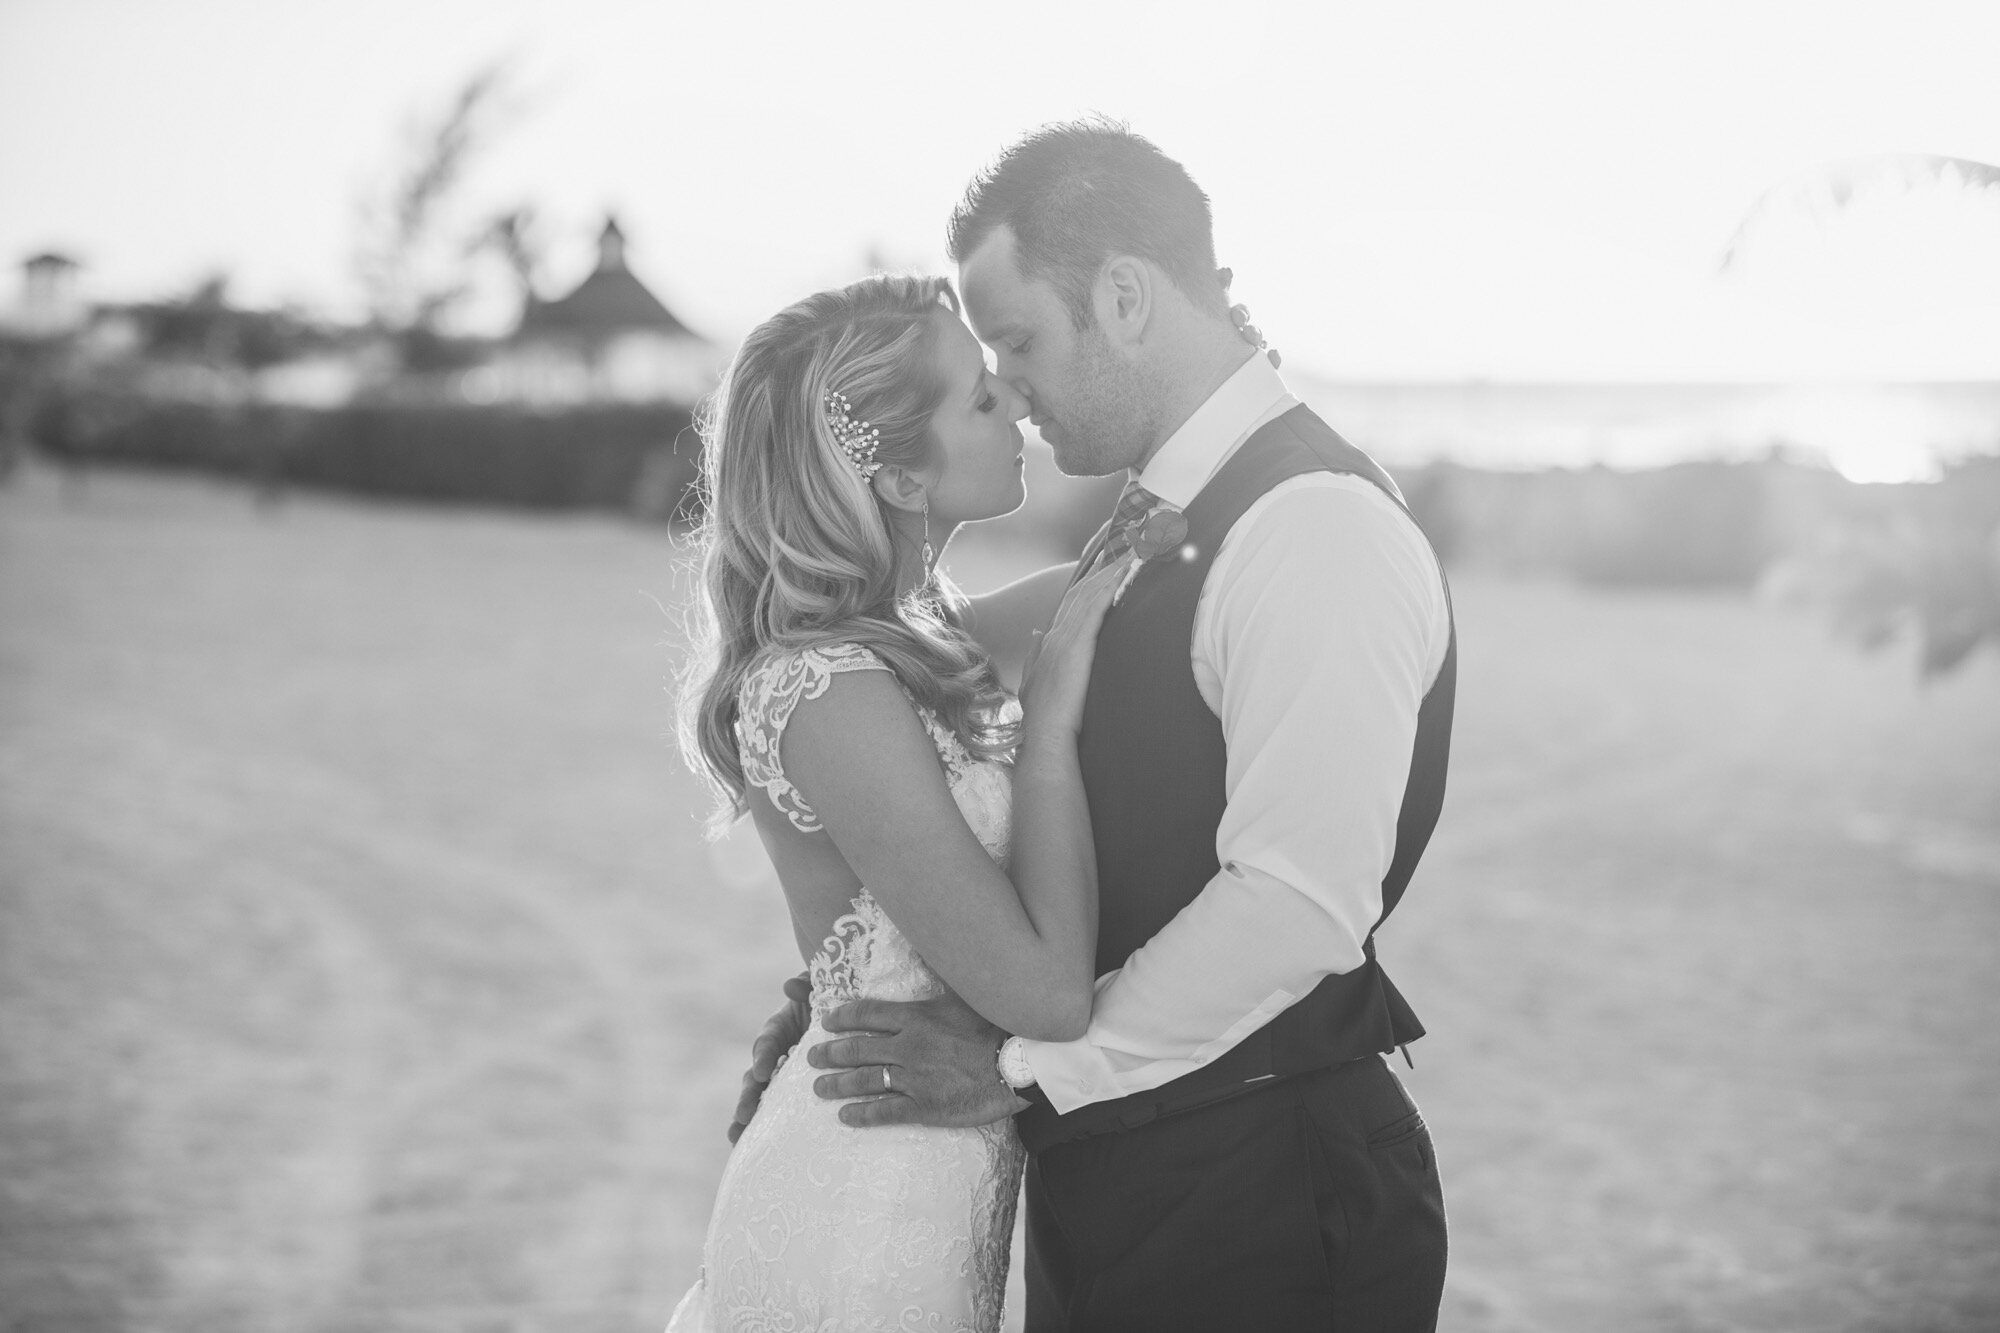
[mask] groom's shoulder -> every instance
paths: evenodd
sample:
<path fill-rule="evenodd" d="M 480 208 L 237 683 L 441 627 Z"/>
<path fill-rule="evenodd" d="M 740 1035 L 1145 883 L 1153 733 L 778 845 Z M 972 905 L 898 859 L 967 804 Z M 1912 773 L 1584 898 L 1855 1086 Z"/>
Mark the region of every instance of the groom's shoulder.
<path fill-rule="evenodd" d="M 1357 475 L 1318 470 L 1291 477 L 1262 496 L 1231 532 L 1213 570 L 1214 582 L 1204 590 L 1205 604 L 1213 604 L 1220 627 L 1284 621 L 1311 642 L 1339 627 L 1350 639 L 1364 627 L 1406 627 L 1433 680 L 1451 634 L 1451 616 L 1442 567 L 1428 541 L 1409 514 L 1377 486 Z"/>
<path fill-rule="evenodd" d="M 1230 543 L 1251 546 L 1274 545 L 1297 553 L 1340 562 L 1388 560 L 1431 568 L 1435 559 L 1428 539 L 1405 508 L 1374 482 L 1353 473 L 1320 469 L 1300 473 L 1279 482 L 1252 504 L 1230 534 Z"/>
<path fill-rule="evenodd" d="M 1337 517 L 1427 543 L 1410 513 L 1394 478 L 1377 461 L 1347 440 L 1308 407 L 1300 404 L 1271 420 L 1248 445 L 1261 448 L 1269 464 L 1264 476 L 1276 478 L 1244 511 L 1241 522 L 1267 516 L 1275 507 L 1273 501 L 1281 496 L 1310 495 L 1315 499 L 1281 506 L 1293 521 L 1314 522 L 1316 518 Z"/>
<path fill-rule="evenodd" d="M 1292 456 L 1298 464 L 1313 470 L 1361 478 L 1392 496 L 1399 508 L 1402 502 L 1401 493 L 1389 472 L 1371 455 L 1345 437 L 1309 406 L 1300 403 L 1274 417 L 1260 433 L 1268 436 L 1268 447 Z"/>
<path fill-rule="evenodd" d="M 1251 503 L 1231 529 L 1219 561 L 1236 571 L 1289 569 L 1294 575 L 1333 577 L 1371 582 L 1385 577 L 1428 600 L 1438 600 L 1443 576 L 1431 543 L 1392 487 L 1387 473 L 1376 469 L 1381 480 L 1348 465 L 1340 454 L 1314 454 L 1318 463 L 1281 478 Z M 1287 432 L 1317 427 L 1345 450 L 1353 448 L 1316 417 L 1297 412 L 1288 414 Z M 1361 455 L 1363 467 L 1376 468 L 1372 461 Z"/>

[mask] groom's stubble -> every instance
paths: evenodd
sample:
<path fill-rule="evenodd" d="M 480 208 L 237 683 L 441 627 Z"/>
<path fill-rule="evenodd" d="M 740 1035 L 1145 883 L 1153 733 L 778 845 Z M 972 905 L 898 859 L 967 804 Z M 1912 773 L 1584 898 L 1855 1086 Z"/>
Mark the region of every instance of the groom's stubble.
<path fill-rule="evenodd" d="M 1002 226 L 959 262 L 959 285 L 973 328 L 987 339 L 997 359 L 997 373 L 1029 398 L 1031 418 L 1052 450 L 1059 471 L 1072 476 L 1103 476 L 1139 466 L 1159 444 L 1159 400 L 1149 360 L 1156 358 L 1157 347 L 1120 352 L 1093 313 L 1079 327 L 1066 300 L 1046 277 L 1024 275 L 1015 259 L 1012 233 Z M 1024 335 L 1037 347 L 1033 354 L 1009 353 L 1004 341 Z M 993 337 L 996 328 L 1006 331 L 1006 339 Z"/>
<path fill-rule="evenodd" d="M 1062 413 L 1051 445 L 1059 471 L 1078 478 L 1102 476 L 1141 466 L 1160 442 L 1156 431 L 1157 397 L 1148 392 L 1144 363 L 1118 357 L 1101 327 L 1095 321 L 1077 333 L 1068 410 Z"/>

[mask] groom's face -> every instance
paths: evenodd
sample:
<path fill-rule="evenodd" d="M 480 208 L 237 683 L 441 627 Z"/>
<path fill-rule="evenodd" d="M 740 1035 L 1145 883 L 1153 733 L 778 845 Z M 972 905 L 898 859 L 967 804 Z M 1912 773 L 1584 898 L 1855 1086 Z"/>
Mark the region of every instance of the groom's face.
<path fill-rule="evenodd" d="M 1097 324 L 1078 331 L 1059 293 L 1050 282 L 1022 277 L 1011 230 L 997 228 L 960 265 L 960 286 L 968 319 L 980 339 L 996 354 L 995 374 L 1027 397 L 1030 418 L 1053 451 L 1059 470 L 1074 476 L 1105 475 L 1140 463 L 1148 447 L 1146 403 L 1136 368 L 1117 356 Z"/>

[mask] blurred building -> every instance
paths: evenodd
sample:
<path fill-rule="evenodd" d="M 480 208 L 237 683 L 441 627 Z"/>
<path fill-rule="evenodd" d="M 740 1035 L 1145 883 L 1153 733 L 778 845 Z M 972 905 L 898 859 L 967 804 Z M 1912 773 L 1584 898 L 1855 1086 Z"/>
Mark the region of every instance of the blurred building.
<path fill-rule="evenodd" d="M 21 263 L 22 279 L 19 297 L 11 308 L 0 307 L 0 330 L 28 338 L 52 338 L 75 332 L 83 324 L 88 313 L 78 295 L 78 275 L 81 265 L 77 260 L 57 252 L 45 252 L 31 257 Z"/>
<path fill-rule="evenodd" d="M 687 327 L 632 271 L 626 260 L 626 239 L 616 220 L 608 218 L 599 237 L 597 266 L 571 293 L 552 300 L 527 299 L 517 329 L 499 344 L 485 364 L 467 372 L 463 382 L 465 394 L 476 401 L 514 401 L 537 406 L 558 406 L 594 402 L 666 402 L 690 406 L 712 389 L 725 359 L 719 348 Z"/>

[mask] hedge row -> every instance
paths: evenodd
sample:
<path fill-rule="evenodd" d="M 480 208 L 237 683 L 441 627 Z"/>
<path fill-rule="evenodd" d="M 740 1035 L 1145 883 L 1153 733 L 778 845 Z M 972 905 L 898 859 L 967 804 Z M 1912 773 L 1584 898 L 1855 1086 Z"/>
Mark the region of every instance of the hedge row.
<path fill-rule="evenodd" d="M 1402 484 L 1413 512 L 1444 559 L 1527 573 L 1558 573 L 1600 585 L 1749 586 L 1786 541 L 1773 509 L 1774 466 L 1695 461 L 1642 472 L 1620 472 L 1602 468 L 1494 474 L 1443 463 L 1405 473 Z"/>
<path fill-rule="evenodd" d="M 701 447 L 686 411 L 653 406 L 591 406 L 544 414 L 503 407 L 356 406 L 325 410 L 215 406 L 147 400 L 134 395 L 73 392 L 40 400 L 32 430 L 44 450 L 77 463 L 98 460 L 199 469 L 249 478 L 268 494 L 291 483 L 421 500 L 627 511 L 652 519 L 689 518 Z M 1831 472 L 1776 459 L 1744 463 L 1694 462 L 1632 474 L 1600 468 L 1495 474 L 1444 463 L 1401 471 L 1400 480 L 1414 512 L 1449 565 L 1571 577 L 1599 585 L 1750 586 L 1777 556 L 1822 545 L 1827 535 L 1860 524 L 1899 523 L 1925 530 L 1963 530 L 1985 543 L 2000 522 L 2000 459 L 1967 460 L 1936 486 L 1858 488 Z M 1046 448 L 1029 452 L 1027 506 L 1001 523 L 1013 537 L 1043 546 L 1053 559 L 1078 549 L 1116 502 L 1119 478 L 1076 479 L 1059 475 Z"/>
<path fill-rule="evenodd" d="M 685 505 L 698 471 L 700 446 L 688 411 L 651 405 L 604 405 L 541 413 L 501 407 L 369 405 L 315 409 L 173 403 L 95 394 L 51 398 L 43 403 L 32 428 L 39 445 L 60 459 L 78 463 L 101 461 L 195 469 L 250 478 L 266 490 L 296 484 L 381 496 L 530 507 L 616 509 L 664 519 Z"/>

